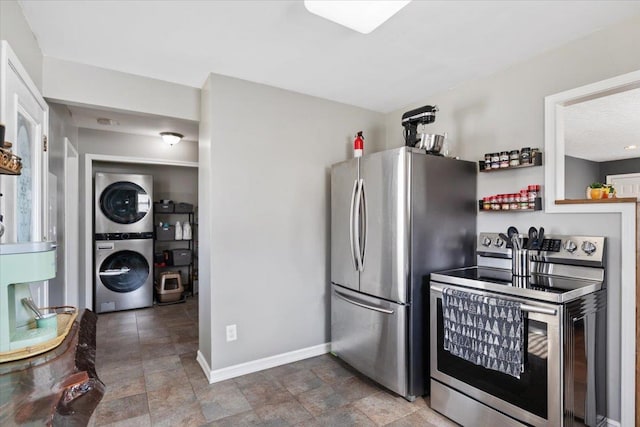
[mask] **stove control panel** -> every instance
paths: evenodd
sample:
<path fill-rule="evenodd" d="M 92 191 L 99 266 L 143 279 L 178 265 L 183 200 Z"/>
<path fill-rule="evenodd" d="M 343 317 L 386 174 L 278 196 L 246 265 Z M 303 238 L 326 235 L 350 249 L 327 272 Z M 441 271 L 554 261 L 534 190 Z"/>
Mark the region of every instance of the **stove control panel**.
<path fill-rule="evenodd" d="M 560 263 L 594 265 L 602 265 L 604 261 L 605 237 L 599 236 L 550 235 L 546 235 L 539 249 L 531 249 L 532 256 L 551 263 Z M 506 242 L 500 238 L 499 233 L 480 233 L 477 242 L 477 250 L 478 256 L 497 258 L 511 258 L 512 246 L 511 242 Z M 521 234 L 522 248 L 527 248 L 529 244 L 527 237 Z"/>

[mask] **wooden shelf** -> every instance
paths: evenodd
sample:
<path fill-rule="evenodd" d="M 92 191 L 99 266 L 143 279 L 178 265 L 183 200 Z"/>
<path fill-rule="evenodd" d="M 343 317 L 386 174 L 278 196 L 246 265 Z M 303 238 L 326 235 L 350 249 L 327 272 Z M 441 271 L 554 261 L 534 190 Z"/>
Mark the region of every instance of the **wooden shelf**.
<path fill-rule="evenodd" d="M 635 198 L 631 197 L 627 197 L 623 198 L 618 198 L 596 199 L 570 199 L 556 200 L 555 203 L 557 205 L 582 204 L 603 204 L 612 203 L 636 203 L 639 201 Z"/>
<path fill-rule="evenodd" d="M 487 173 L 492 172 L 504 171 L 518 169 L 533 167 L 538 166 L 542 166 L 542 152 L 538 152 L 531 157 L 532 162 L 528 164 L 523 164 L 516 166 L 511 166 L 504 168 L 499 168 L 493 169 L 489 168 L 485 169 L 485 164 L 484 160 L 478 161 L 479 167 L 479 172 Z"/>
<path fill-rule="evenodd" d="M 483 200 L 478 200 L 479 208 L 479 212 L 483 212 L 506 213 L 512 213 L 525 212 L 542 211 L 542 198 L 535 198 L 535 208 L 519 209 L 498 210 L 488 209 L 483 209 Z"/>

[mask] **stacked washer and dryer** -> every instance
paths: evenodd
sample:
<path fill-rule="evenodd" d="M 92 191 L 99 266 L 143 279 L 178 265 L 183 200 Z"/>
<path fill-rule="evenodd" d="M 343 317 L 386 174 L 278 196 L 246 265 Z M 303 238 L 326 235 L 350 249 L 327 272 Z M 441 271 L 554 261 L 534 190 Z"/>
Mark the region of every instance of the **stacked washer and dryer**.
<path fill-rule="evenodd" d="M 94 182 L 95 196 L 94 219 L 95 249 L 94 310 L 99 313 L 153 306 L 153 177 L 149 175 L 96 173 Z"/>

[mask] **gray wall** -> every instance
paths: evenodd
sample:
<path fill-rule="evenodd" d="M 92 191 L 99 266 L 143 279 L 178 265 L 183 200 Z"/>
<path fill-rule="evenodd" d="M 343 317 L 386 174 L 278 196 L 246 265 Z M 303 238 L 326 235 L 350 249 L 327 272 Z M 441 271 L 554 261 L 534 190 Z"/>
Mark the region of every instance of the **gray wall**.
<path fill-rule="evenodd" d="M 67 279 L 65 268 L 65 201 L 67 196 L 64 187 L 65 183 L 64 152 L 65 137 L 69 139 L 73 145 L 77 148 L 78 134 L 78 128 L 73 125 L 69 111 L 65 106 L 49 102 L 49 171 L 57 177 L 57 212 L 56 216 L 57 222 L 57 271 L 55 279 L 51 280 L 49 291 L 51 305 L 62 305 L 69 304 L 69 299 L 64 293 L 64 286 Z"/>
<path fill-rule="evenodd" d="M 565 199 L 582 199 L 586 198 L 586 189 L 592 182 L 603 182 L 600 177 L 600 163 L 565 155 Z"/>
<path fill-rule="evenodd" d="M 199 105 L 200 99 L 200 89 L 136 75 L 49 57 L 43 59 L 43 95 L 48 98 L 63 103 L 79 104 L 118 110 L 198 121 L 200 117 Z"/>
<path fill-rule="evenodd" d="M 596 162 L 569 156 L 565 156 L 565 198 L 570 199 L 586 198 L 586 187 L 593 182 L 597 182 L 606 183 L 606 179 L 608 175 L 612 175 L 636 173 L 640 173 L 640 158 L 627 159 L 614 161 Z"/>
<path fill-rule="evenodd" d="M 20 60 L 25 69 L 40 91 L 42 91 L 43 75 L 43 56 L 40 47 L 25 18 L 21 8 L 17 1 L 13 0 L 2 0 L 0 3 L 0 40 L 7 40 L 9 44 Z"/>
<path fill-rule="evenodd" d="M 627 159 L 614 161 L 600 162 L 599 165 L 599 178 L 602 183 L 606 182 L 607 175 L 629 174 L 632 173 L 640 173 L 640 158 L 634 158 L 632 159 Z"/>
<path fill-rule="evenodd" d="M 200 319 L 211 316 L 211 322 L 200 322 L 200 350 L 214 370 L 266 357 L 324 344 L 330 340 L 329 311 L 329 169 L 332 164 L 352 157 L 352 143 L 355 132 L 363 129 L 366 140 L 365 151 L 371 152 L 384 148 L 383 115 L 362 109 L 241 80 L 211 74 L 203 90 L 200 148 L 201 182 L 200 207 L 201 241 L 211 241 L 211 253 L 200 252 L 201 264 L 209 264 L 210 270 L 200 269 Z M 238 340 L 227 344 L 225 338 L 225 325 L 237 324 Z M 209 285 L 210 296 L 203 288 Z"/>
<path fill-rule="evenodd" d="M 452 89 L 424 97 L 423 101 L 386 115 L 388 148 L 402 145 L 400 120 L 403 112 L 427 104 L 437 104 L 440 109 L 435 123 L 430 128 L 435 132 L 448 131 L 452 141 L 451 152 L 468 160 L 476 161 L 484 158 L 484 153 L 524 147 L 544 147 L 544 97 L 556 93 L 640 69 L 640 52 L 636 45 L 640 37 L 640 17 L 635 17 L 501 71 L 493 75 L 463 84 Z M 511 224 L 524 231 L 531 225 L 544 226 L 548 233 L 569 233 L 594 234 L 593 224 L 607 224 L 597 229 L 608 237 L 608 274 L 607 281 L 609 301 L 607 342 L 599 344 L 608 346 L 608 394 L 609 418 L 620 420 L 620 347 L 619 318 L 621 270 L 620 258 L 621 226 L 619 214 L 566 214 L 481 212 L 478 216 L 478 231 L 503 231 Z M 544 184 L 543 167 L 478 174 L 478 197 L 516 191 L 528 184 Z"/>

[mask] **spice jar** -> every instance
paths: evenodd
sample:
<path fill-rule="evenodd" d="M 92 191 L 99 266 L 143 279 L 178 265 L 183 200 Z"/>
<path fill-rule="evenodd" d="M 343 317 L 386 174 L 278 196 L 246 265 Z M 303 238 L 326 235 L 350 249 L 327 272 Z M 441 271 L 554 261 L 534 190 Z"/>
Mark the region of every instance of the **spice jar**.
<path fill-rule="evenodd" d="M 492 158 L 492 154 L 490 153 L 486 153 L 484 156 L 484 169 L 491 169 Z"/>
<path fill-rule="evenodd" d="M 484 197 L 483 200 L 483 205 L 482 209 L 485 210 L 492 210 L 491 199 L 490 197 Z"/>
<path fill-rule="evenodd" d="M 533 164 L 537 163 L 536 162 L 536 157 L 540 155 L 540 151 L 539 148 L 533 148 L 531 149 L 530 158 L 530 162 Z"/>
<path fill-rule="evenodd" d="M 513 210 L 518 209 L 519 195 L 514 193 L 515 194 L 511 194 L 509 198 L 510 204 L 510 209 Z"/>
<path fill-rule="evenodd" d="M 491 168 L 494 169 L 498 169 L 500 166 L 500 157 L 499 153 L 492 153 L 491 156 Z"/>
<path fill-rule="evenodd" d="M 535 209 L 535 202 L 537 197 L 538 197 L 540 190 L 540 185 L 529 185 L 527 189 L 527 193 L 528 205 L 529 209 Z"/>
<path fill-rule="evenodd" d="M 505 151 L 502 152 L 501 151 L 499 156 L 500 160 L 500 168 L 508 168 L 509 166 L 509 152 Z"/>
<path fill-rule="evenodd" d="M 520 164 L 520 154 L 519 150 L 512 150 L 509 155 L 509 166 L 513 167 L 515 166 L 519 166 Z"/>
<path fill-rule="evenodd" d="M 510 208 L 510 195 L 508 194 L 503 194 L 502 197 L 501 210 L 509 210 Z"/>
<path fill-rule="evenodd" d="M 491 204 L 491 209 L 494 210 L 498 210 L 500 209 L 500 205 L 498 202 L 497 196 L 491 196 L 490 200 Z"/>
<path fill-rule="evenodd" d="M 529 147 L 525 147 L 521 149 L 520 159 L 520 163 L 524 165 L 525 164 L 530 164 L 531 162 L 531 148 Z"/>

